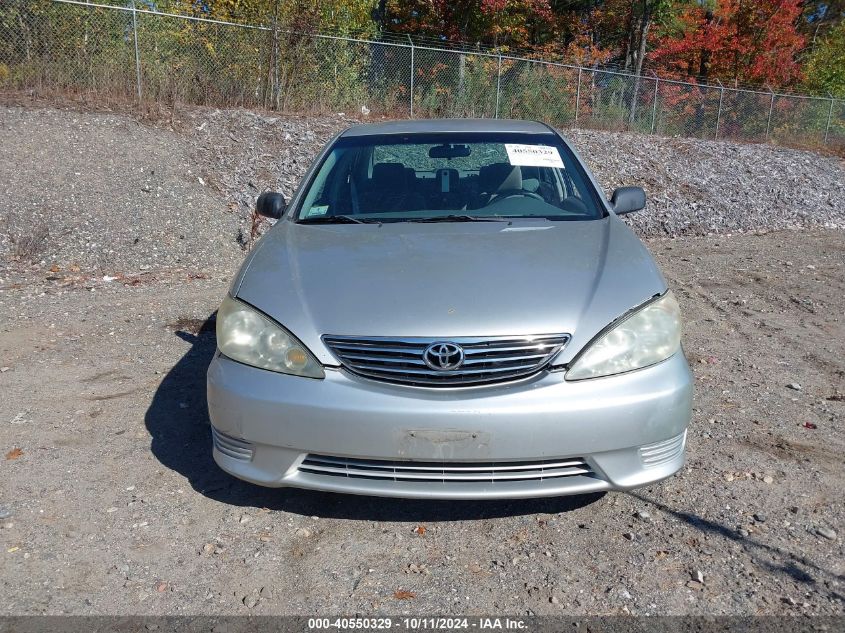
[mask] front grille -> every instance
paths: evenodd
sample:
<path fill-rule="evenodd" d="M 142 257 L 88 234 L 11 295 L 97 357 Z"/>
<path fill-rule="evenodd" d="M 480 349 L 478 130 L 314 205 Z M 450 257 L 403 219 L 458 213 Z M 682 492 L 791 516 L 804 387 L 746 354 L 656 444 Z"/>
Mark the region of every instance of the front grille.
<path fill-rule="evenodd" d="M 538 481 L 580 475 L 593 475 L 592 470 L 582 458 L 551 459 L 538 461 L 504 462 L 440 462 L 375 460 L 339 457 L 309 454 L 299 466 L 299 472 L 336 477 L 384 480 L 400 482 L 491 483 L 507 481 L 531 480 Z"/>
<path fill-rule="evenodd" d="M 344 367 L 355 374 L 387 382 L 417 386 L 436 387 L 469 386 L 508 381 L 532 375 L 543 369 L 570 338 L 567 334 L 516 337 L 401 338 L 324 336 L 323 340 Z M 464 354 L 463 364 L 453 370 L 432 369 L 424 360 L 424 353 L 429 346 L 437 343 L 451 343 L 461 347 Z"/>

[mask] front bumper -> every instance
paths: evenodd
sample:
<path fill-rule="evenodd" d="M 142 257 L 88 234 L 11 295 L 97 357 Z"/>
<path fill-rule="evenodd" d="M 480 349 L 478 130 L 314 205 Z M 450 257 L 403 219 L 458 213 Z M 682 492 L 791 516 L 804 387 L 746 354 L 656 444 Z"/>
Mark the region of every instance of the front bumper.
<path fill-rule="evenodd" d="M 214 438 L 214 457 L 219 466 L 234 476 L 263 486 L 289 486 L 367 495 L 449 499 L 541 497 L 635 488 L 666 478 L 683 466 L 687 424 L 691 418 L 692 377 L 682 352 L 655 366 L 622 375 L 576 382 L 565 382 L 562 372 L 547 372 L 520 383 L 463 389 L 425 389 L 392 385 L 360 378 L 341 370 L 326 369 L 326 379 L 318 380 L 283 375 L 242 365 L 216 353 L 208 372 L 208 403 Z"/>

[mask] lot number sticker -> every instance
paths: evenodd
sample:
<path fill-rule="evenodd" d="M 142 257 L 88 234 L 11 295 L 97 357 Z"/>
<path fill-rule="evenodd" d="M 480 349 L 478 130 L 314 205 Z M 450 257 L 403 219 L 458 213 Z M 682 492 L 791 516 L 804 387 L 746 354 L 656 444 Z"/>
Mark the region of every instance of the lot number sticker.
<path fill-rule="evenodd" d="M 555 147 L 520 144 L 509 144 L 505 143 L 505 148 L 511 165 L 520 166 L 549 167 L 563 168 L 564 166 L 557 148 Z"/>

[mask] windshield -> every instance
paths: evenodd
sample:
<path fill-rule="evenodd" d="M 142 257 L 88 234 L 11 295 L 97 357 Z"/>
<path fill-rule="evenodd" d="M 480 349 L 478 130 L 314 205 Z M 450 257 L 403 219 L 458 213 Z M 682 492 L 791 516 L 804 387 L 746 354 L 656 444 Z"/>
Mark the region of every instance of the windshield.
<path fill-rule="evenodd" d="M 340 138 L 327 155 L 308 185 L 294 219 L 300 223 L 435 221 L 494 221 L 498 219 L 535 217 L 553 220 L 594 220 L 605 216 L 596 191 L 571 151 L 554 134 L 474 134 L 393 135 Z"/>

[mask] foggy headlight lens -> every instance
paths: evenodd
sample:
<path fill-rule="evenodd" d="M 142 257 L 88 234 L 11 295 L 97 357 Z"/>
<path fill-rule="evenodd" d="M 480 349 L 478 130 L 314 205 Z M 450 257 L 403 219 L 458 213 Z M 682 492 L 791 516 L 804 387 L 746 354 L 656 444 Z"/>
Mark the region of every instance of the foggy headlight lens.
<path fill-rule="evenodd" d="M 635 312 L 591 343 L 587 349 L 574 363 L 564 376 L 568 380 L 579 380 L 617 374 L 649 366 L 669 358 L 680 349 L 681 329 L 679 305 L 670 290 L 664 295 Z"/>
<path fill-rule="evenodd" d="M 325 374 L 320 364 L 302 344 L 286 330 L 258 311 L 230 297 L 226 297 L 218 310 L 216 328 L 217 344 L 222 354 L 234 360 L 256 367 L 282 373 L 314 378 L 324 378 Z"/>

